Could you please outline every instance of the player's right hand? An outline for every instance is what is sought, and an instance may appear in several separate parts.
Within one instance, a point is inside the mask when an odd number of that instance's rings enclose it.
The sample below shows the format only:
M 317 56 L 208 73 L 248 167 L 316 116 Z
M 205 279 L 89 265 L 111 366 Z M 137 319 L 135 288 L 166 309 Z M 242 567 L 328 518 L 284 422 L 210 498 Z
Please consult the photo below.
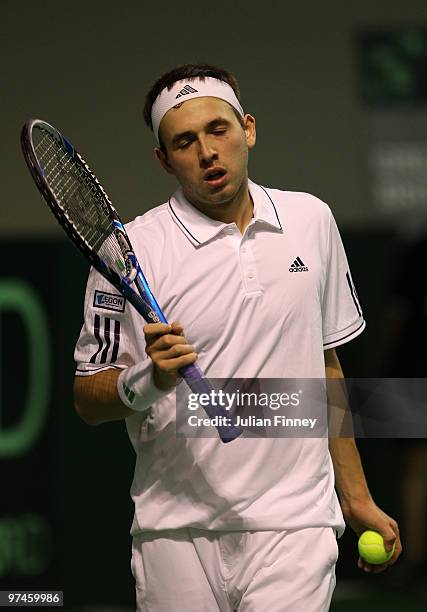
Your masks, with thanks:
M 160 323 L 146 324 L 143 329 L 146 343 L 145 353 L 151 358 L 154 368 L 154 382 L 157 387 L 162 390 L 167 390 L 176 386 L 179 376 L 178 370 L 183 367 L 194 363 L 198 357 L 193 346 L 188 343 L 184 335 L 184 330 L 181 322 L 174 322 L 170 324 Z

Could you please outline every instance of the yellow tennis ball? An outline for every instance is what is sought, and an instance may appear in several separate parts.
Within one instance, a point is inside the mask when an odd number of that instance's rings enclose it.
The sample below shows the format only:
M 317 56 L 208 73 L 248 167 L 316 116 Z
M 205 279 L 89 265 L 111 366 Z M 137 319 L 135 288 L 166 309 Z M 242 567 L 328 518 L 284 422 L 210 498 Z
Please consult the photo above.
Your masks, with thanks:
M 395 549 L 395 544 L 391 551 L 387 552 L 384 546 L 384 540 L 380 533 L 372 530 L 368 530 L 363 532 L 358 541 L 358 548 L 360 556 L 369 563 L 374 565 L 386 563 L 392 556 Z

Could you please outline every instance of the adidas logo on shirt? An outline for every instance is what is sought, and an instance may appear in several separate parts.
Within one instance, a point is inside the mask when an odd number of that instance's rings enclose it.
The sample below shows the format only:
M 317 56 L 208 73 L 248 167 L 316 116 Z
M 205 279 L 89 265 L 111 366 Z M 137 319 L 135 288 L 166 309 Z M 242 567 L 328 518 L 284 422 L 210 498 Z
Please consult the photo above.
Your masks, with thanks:
M 187 84 L 176 96 L 176 100 L 177 99 L 182 96 L 187 95 L 191 93 L 195 93 L 199 91 L 195 89 L 194 88 Z
M 298 256 L 291 265 L 290 269 L 289 267 L 289 272 L 304 272 L 309 270 Z

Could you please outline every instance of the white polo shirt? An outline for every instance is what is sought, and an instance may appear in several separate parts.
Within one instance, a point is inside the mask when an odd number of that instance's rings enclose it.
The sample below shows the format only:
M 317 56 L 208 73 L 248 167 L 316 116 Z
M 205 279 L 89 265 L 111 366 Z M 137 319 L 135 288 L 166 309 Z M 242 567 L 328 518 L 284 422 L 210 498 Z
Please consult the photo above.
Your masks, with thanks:
M 249 181 L 249 189 L 254 205 L 254 216 L 242 236 L 236 225 L 212 220 L 189 205 L 180 188 L 168 201 L 125 226 L 150 286 L 168 320 L 182 321 L 188 341 L 196 347 L 201 367 L 210 378 L 325 378 L 324 351 L 349 341 L 362 332 L 365 325 L 339 233 L 328 205 L 312 195 L 265 188 Z M 131 494 L 136 506 L 132 532 L 178 528 L 190 526 L 218 530 L 278 530 L 331 525 L 340 531 L 345 527 L 334 488 L 334 479 L 327 438 L 238 439 L 225 445 L 217 438 L 184 439 L 175 436 L 175 392 L 155 394 L 147 421 L 139 412 L 126 420 L 129 435 L 137 456 Z M 77 375 L 90 375 L 108 367 L 126 367 L 146 359 L 147 394 L 152 395 L 151 362 L 144 352 L 143 320 L 98 273 L 92 270 L 87 285 L 84 324 L 76 347 Z

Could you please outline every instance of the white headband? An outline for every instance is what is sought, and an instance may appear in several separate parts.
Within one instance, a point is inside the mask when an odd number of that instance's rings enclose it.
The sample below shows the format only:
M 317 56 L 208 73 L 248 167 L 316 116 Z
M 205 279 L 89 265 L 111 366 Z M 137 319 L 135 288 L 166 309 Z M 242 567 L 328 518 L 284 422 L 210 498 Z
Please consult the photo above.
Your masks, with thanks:
M 244 112 L 231 86 L 227 83 L 221 80 L 210 77 L 206 77 L 202 80 L 201 78 L 192 78 L 175 82 L 169 91 L 166 86 L 157 97 L 152 107 L 151 116 L 153 128 L 157 141 L 159 141 L 159 137 L 158 133 L 161 120 L 168 111 L 175 106 L 190 99 L 201 97 L 214 97 L 222 99 L 226 101 L 230 104 L 244 117 Z

